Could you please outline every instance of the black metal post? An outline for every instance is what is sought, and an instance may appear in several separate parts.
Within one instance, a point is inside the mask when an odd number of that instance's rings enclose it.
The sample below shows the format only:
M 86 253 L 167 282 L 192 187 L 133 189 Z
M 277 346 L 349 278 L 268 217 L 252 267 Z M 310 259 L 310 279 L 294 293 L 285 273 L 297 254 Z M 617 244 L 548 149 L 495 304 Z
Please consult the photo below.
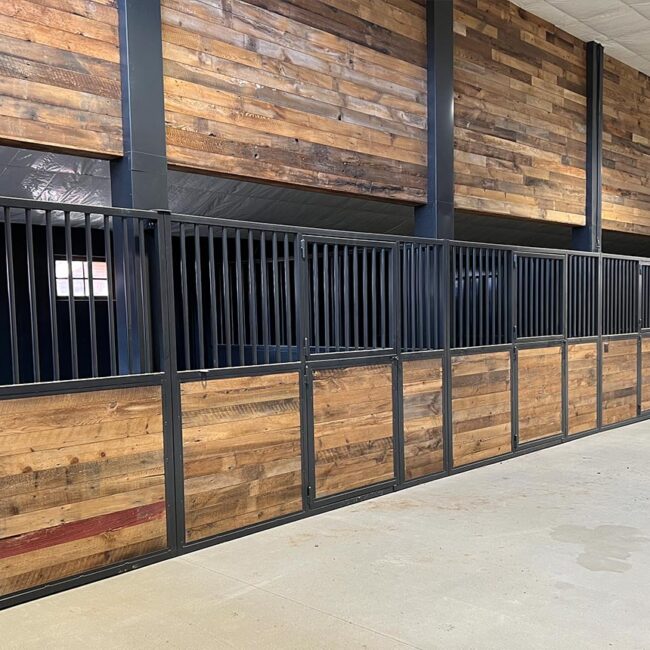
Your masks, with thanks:
M 585 226 L 573 228 L 572 245 L 573 250 L 600 252 L 602 248 L 602 146 L 603 124 L 603 84 L 604 50 L 603 46 L 593 41 L 587 44 L 587 149 L 586 172 L 586 222 Z
M 453 71 L 454 44 L 453 31 L 453 0 L 435 0 L 427 3 L 427 74 L 428 138 L 427 203 L 415 208 L 415 233 L 418 236 L 452 240 L 454 231 L 454 114 Z
M 168 209 L 166 144 L 165 135 L 160 0 L 119 0 L 120 44 L 124 156 L 111 162 L 112 205 L 126 208 L 149 209 Z M 142 372 L 136 308 L 137 300 L 136 271 L 144 253 L 141 242 L 136 245 L 136 225 L 132 219 L 113 219 L 114 264 L 116 295 L 116 319 L 119 356 L 118 373 Z

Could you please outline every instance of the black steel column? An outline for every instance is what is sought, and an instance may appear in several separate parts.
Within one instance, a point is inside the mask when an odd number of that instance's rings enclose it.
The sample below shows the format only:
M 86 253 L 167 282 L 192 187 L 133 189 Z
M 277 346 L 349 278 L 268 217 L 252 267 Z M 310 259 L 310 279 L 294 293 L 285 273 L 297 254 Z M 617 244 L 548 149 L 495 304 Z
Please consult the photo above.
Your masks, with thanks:
M 586 199 L 586 226 L 573 228 L 572 248 L 576 250 L 600 252 L 602 248 L 602 145 L 603 123 L 603 81 L 604 51 L 603 46 L 593 41 L 587 44 L 587 150 L 586 173 L 587 192 Z
M 416 207 L 415 214 L 415 234 L 419 236 L 446 239 L 452 239 L 454 231 L 453 223 L 454 213 L 454 109 L 453 76 L 454 39 L 453 34 L 453 0 L 435 0 L 427 3 L 427 45 L 428 167 L 427 176 L 428 198 L 426 204 Z
M 165 135 L 160 0 L 119 0 L 120 44 L 124 156 L 111 162 L 112 205 L 120 207 L 142 209 L 164 209 L 168 208 L 166 146 Z M 114 260 L 116 295 L 116 318 L 120 374 L 146 371 L 141 367 L 140 343 L 138 339 L 137 310 L 128 306 L 137 304 L 136 270 L 140 257 L 146 253 L 136 243 L 136 230 L 134 220 L 115 218 L 113 224 Z

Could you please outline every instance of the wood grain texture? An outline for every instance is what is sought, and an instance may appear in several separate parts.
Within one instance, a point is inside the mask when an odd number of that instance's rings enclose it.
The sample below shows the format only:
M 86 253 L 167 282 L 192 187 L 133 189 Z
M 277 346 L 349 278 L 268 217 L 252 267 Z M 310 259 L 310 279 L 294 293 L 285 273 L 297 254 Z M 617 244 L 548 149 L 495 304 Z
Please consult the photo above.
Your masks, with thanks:
M 452 357 L 452 408 L 453 466 L 457 467 L 507 453 L 512 450 L 511 437 L 511 370 L 510 353 L 506 351 L 481 354 L 462 355 Z
M 115 0 L 0 0 L 0 142 L 6 144 L 26 144 L 35 147 L 108 157 L 122 154 L 122 126 L 118 31 L 118 15 Z
M 645 336 L 642 340 L 642 374 L 641 378 L 642 386 L 642 392 L 641 409 L 643 412 L 650 410 L 650 338 Z
M 320 369 L 313 372 L 313 417 L 316 485 L 315 490 L 316 497 L 328 496 L 394 479 L 393 445 L 392 365 L 378 365 Z
M 608 425 L 627 420 L 637 415 L 637 339 L 623 339 L 603 342 L 602 381 L 602 425 Z
M 16 592 L 166 548 L 166 527 L 161 387 L 139 387 L 0 401 L 0 595 Z
M 602 173 L 603 195 L 603 229 L 650 235 L 650 77 L 606 54 L 604 67 L 603 116 L 603 168 Z
M 444 448 L 443 440 L 442 359 L 437 358 L 407 361 L 403 362 L 403 412 L 405 480 L 418 478 L 444 470 L 443 452 Z
M 568 396 L 568 434 L 576 434 L 595 429 L 597 425 L 597 413 L 598 409 L 597 396 L 597 357 L 598 343 L 577 343 L 567 345 Z
M 298 372 L 185 383 L 181 385 L 186 542 L 193 541 L 300 511 L 302 507 L 299 381 Z
M 520 444 L 558 435 L 562 433 L 562 348 L 558 345 L 546 348 L 528 348 L 518 350 L 518 435 Z
M 237 177 L 419 203 L 426 200 L 426 116 L 425 23 L 421 6 L 413 2 L 317 0 L 236 0 L 208 3 L 198 0 L 162 0 L 165 105 L 168 159 L 172 166 Z
M 585 223 L 586 102 L 586 44 L 506 0 L 455 0 L 454 25 L 455 33 L 454 80 L 455 102 L 455 203 L 457 209 L 544 220 L 575 225 Z

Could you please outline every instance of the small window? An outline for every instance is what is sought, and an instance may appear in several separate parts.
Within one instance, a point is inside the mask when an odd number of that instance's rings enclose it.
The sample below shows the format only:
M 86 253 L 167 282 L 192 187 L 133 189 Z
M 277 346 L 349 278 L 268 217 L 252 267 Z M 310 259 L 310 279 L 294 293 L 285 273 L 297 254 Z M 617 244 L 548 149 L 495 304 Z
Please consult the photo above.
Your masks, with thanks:
M 72 260 L 70 266 L 66 260 L 56 260 L 55 265 L 56 289 L 57 297 L 70 297 L 70 273 L 71 273 L 73 297 L 78 298 L 90 298 L 90 272 L 89 263 L 85 260 Z M 93 297 L 108 297 L 107 264 L 103 261 L 92 261 L 92 279 Z

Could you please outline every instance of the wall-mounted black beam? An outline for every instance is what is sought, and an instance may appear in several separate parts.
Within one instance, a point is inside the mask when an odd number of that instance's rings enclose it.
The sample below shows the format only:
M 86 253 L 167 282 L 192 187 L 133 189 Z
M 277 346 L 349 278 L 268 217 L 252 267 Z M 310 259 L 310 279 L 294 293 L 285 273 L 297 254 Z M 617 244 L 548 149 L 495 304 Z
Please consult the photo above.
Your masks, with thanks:
M 160 0 L 119 0 L 120 47 L 124 156 L 111 162 L 112 205 L 121 207 L 143 209 L 168 209 L 167 172 L 163 84 L 162 41 Z M 134 293 L 136 283 L 127 280 L 134 277 L 144 251 L 140 249 L 141 243 L 130 250 L 125 249 L 125 242 L 136 242 L 135 220 L 117 219 L 113 221 L 113 230 L 116 316 L 119 373 L 141 372 L 139 331 L 135 311 L 127 306 L 138 304 Z
M 427 178 L 428 196 L 426 204 L 416 207 L 415 214 L 415 232 L 417 236 L 452 239 L 454 235 L 453 219 L 454 215 L 454 109 L 453 76 L 454 43 L 453 28 L 453 0 L 435 0 L 427 3 L 427 49 L 428 165 Z
M 586 222 L 585 226 L 573 228 L 572 247 L 575 250 L 598 252 L 602 249 L 602 147 L 603 125 L 603 83 L 604 51 L 603 46 L 593 41 L 587 44 L 587 148 L 586 171 Z

